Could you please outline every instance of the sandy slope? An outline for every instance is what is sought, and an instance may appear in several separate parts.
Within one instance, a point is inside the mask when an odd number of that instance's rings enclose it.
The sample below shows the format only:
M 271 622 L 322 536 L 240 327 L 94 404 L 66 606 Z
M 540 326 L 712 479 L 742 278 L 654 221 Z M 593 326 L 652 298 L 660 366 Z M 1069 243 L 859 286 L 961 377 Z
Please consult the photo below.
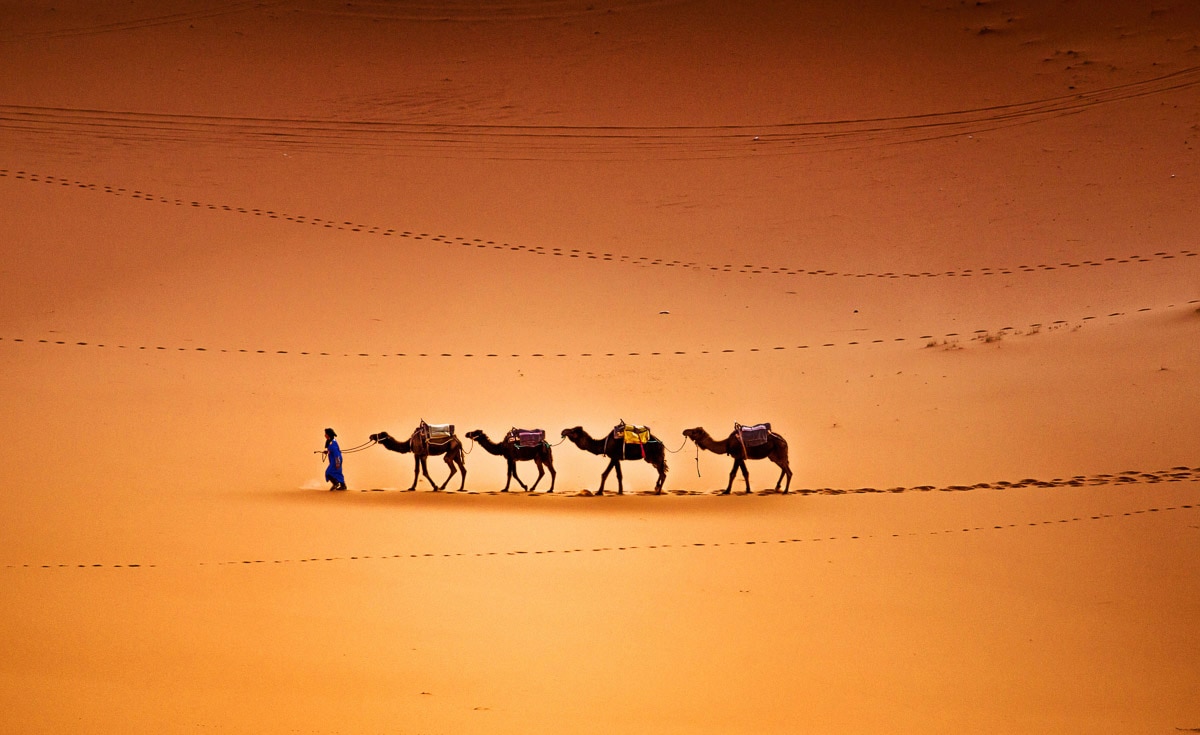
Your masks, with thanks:
M 0 231 L 8 244 L 0 271 L 0 405 L 11 490 L 2 497 L 0 731 L 27 732 L 1147 732 L 1200 727 L 1197 619 L 1200 249 L 1195 242 L 1200 16 L 1190 5 L 1110 3 L 740 4 L 615 0 L 606 3 L 136 2 L 0 3 Z M 336 426 L 346 448 L 381 430 L 404 436 L 421 418 L 501 434 L 513 424 L 602 432 L 620 419 L 647 424 L 675 451 L 684 428 L 768 421 L 790 441 L 795 493 L 723 496 L 729 461 L 687 446 L 671 456 L 666 495 L 652 498 L 650 466 L 626 464 L 626 497 L 589 498 L 605 462 L 562 444 L 555 496 L 498 495 L 504 463 L 473 448 L 465 494 L 408 493 L 412 460 L 377 448 L 346 456 L 350 494 L 321 491 L 320 428 Z M 778 471 L 752 465 L 755 491 L 769 490 Z

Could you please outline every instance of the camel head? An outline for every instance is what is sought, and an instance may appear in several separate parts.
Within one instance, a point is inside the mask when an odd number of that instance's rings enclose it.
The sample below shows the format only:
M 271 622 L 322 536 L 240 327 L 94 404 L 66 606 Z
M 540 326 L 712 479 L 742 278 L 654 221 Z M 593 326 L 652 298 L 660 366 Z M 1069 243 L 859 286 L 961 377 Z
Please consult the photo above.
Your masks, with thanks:
M 463 436 L 474 441 L 478 441 L 484 434 L 481 430 L 476 429 L 468 432 Z
M 569 440 L 577 446 L 586 449 L 588 444 L 592 439 L 585 430 L 580 426 L 576 426 L 570 428 L 562 429 L 561 436 Z
M 707 432 L 701 427 L 694 427 L 696 428 L 685 429 L 682 433 L 686 438 L 694 442 L 696 442 L 708 436 Z
M 371 440 L 379 443 L 388 450 L 400 453 L 409 453 L 413 451 L 411 440 L 399 441 L 390 436 L 387 432 L 381 432 L 369 435 Z

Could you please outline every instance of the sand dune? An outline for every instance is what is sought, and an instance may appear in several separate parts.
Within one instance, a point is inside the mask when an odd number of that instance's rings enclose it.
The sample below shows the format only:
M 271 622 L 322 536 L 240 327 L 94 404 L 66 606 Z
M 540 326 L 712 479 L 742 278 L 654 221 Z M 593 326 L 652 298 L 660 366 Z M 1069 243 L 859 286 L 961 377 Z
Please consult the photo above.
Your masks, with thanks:
M 0 271 L 0 404 L 11 490 L 2 497 L 0 731 L 19 733 L 863 732 L 1164 733 L 1199 729 L 1200 509 L 1200 248 L 1197 244 L 1200 12 L 1186 3 L 1061 2 L 728 4 L 667 0 L 148 2 L 37 2 L 0 5 L 0 229 L 8 244 Z M 545 428 L 558 474 L 555 493 L 502 492 L 506 463 L 467 441 L 465 492 L 411 491 L 413 458 L 366 445 L 372 432 L 407 436 L 421 419 L 500 436 L 512 426 Z M 669 453 L 664 494 L 649 463 L 625 462 L 623 495 L 595 495 L 607 461 L 557 439 L 577 424 L 597 436 L 621 420 L 651 426 Z M 699 424 L 716 436 L 764 420 L 789 441 L 791 493 L 775 492 L 776 466 L 751 461 L 749 493 L 726 457 L 698 451 L 680 433 Z M 319 451 L 323 426 L 338 430 L 350 493 L 328 493 Z

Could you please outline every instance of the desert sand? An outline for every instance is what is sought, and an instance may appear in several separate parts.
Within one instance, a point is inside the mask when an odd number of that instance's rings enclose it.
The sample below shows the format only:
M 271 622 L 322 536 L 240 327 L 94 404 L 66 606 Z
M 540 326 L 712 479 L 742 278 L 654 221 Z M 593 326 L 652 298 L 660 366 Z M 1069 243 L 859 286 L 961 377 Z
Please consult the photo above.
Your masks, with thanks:
M 7 490 L 0 496 L 0 733 L 1170 733 L 1200 730 L 1200 140 L 1200 6 L 1185 2 L 745 2 L 530 0 L 526 2 L 33 0 L 0 3 L 0 411 Z M 328 492 L 319 451 L 326 425 L 349 450 L 380 430 L 405 438 L 421 420 L 502 436 L 513 425 L 547 430 L 558 474 L 555 494 L 504 492 L 505 463 L 466 441 L 466 492 L 411 491 L 413 459 L 372 445 L 344 456 L 349 492 Z M 793 492 L 774 493 L 775 466 L 751 462 L 752 490 L 723 495 L 732 462 L 684 442 L 690 426 L 724 438 L 736 423 L 768 422 L 789 442 Z M 621 420 L 651 426 L 669 454 L 664 494 L 647 463 L 624 464 L 624 495 L 595 496 L 606 461 L 557 440 L 567 426 L 600 435 Z

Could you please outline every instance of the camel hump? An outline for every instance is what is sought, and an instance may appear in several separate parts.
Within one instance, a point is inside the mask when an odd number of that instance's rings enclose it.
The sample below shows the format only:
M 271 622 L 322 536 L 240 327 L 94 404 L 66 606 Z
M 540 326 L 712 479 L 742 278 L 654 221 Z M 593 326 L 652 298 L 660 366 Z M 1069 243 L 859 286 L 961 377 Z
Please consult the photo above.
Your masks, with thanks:
M 762 423 L 748 426 L 735 423 L 735 430 L 738 432 L 742 442 L 747 446 L 759 446 L 767 443 L 772 432 L 770 423 Z

